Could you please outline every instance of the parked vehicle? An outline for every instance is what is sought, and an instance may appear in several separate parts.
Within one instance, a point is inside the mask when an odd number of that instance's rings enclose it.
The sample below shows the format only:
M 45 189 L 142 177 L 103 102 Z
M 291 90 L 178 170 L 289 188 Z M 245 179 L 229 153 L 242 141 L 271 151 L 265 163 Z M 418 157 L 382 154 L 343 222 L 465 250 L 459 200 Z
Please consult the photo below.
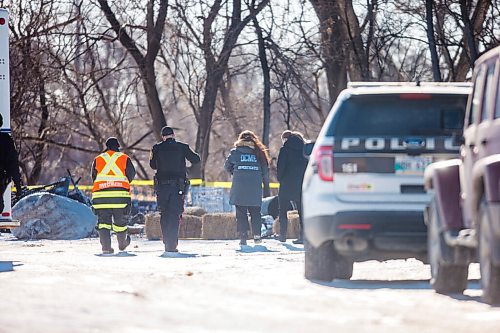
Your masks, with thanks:
M 484 301 L 491 303 L 500 303 L 500 124 L 500 87 L 499 83 L 500 61 L 500 46 L 479 57 L 475 65 L 473 92 L 468 104 L 459 159 L 431 164 L 425 171 L 425 186 L 433 195 L 433 199 L 427 210 L 426 221 L 429 228 L 429 236 L 428 243 L 432 277 L 431 284 L 436 291 L 441 293 L 462 292 L 467 286 L 468 264 L 479 258 Z
M 382 260 L 414 257 L 426 262 L 427 246 L 427 234 L 423 213 L 431 198 L 430 194 L 425 193 L 423 174 L 425 167 L 432 162 L 457 157 L 459 147 L 455 143 L 455 138 L 461 134 L 468 95 L 471 91 L 470 84 L 390 83 L 351 83 L 349 88 L 340 94 L 321 130 L 312 152 L 303 183 L 303 198 L 305 245 L 305 278 L 321 280 L 348 279 L 352 276 L 353 262 L 369 260 Z
M 34 187 L 12 198 L 12 204 L 15 205 L 18 201 L 27 196 L 36 193 L 45 192 L 67 197 L 74 200 L 91 207 L 91 200 L 79 189 L 78 184 L 81 179 L 81 177 L 75 181 L 71 172 L 67 169 L 68 176 L 61 178 L 59 181 L 45 185 Z M 73 187 L 70 191 L 70 186 L 71 184 Z
M 9 13 L 6 9 L 0 8 L 0 113 L 3 118 L 4 127 L 0 129 L 1 132 L 7 133 L 11 133 L 10 124 L 10 92 L 9 59 L 9 29 L 8 25 Z M 0 212 L 0 228 L 11 228 L 19 226 L 19 221 L 12 221 L 11 202 L 11 190 L 12 186 L 10 183 L 3 194 L 4 208 L 2 212 Z

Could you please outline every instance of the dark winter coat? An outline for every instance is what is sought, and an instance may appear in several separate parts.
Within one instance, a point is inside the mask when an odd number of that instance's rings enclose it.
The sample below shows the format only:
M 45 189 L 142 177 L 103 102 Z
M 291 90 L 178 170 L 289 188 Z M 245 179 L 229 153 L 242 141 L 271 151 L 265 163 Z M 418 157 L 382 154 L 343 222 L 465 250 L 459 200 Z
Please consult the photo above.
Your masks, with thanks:
M 200 162 L 200 156 L 196 153 L 185 143 L 179 142 L 172 138 L 166 140 L 156 144 L 153 146 L 150 157 L 150 165 L 152 169 L 156 170 L 156 178 L 159 180 L 166 180 L 187 178 L 186 169 L 186 160 L 190 161 L 192 164 L 196 164 Z
M 240 141 L 235 148 L 232 149 L 224 164 L 224 169 L 232 174 L 232 185 L 230 195 L 230 204 L 242 206 L 261 206 L 263 192 L 262 187 L 263 182 L 269 181 L 269 171 L 267 163 L 261 164 L 259 162 L 252 142 Z
M 308 163 L 308 159 L 303 154 L 304 143 L 302 139 L 294 135 L 289 137 L 280 150 L 277 162 L 277 177 L 280 184 L 279 195 L 292 199 L 300 198 L 302 191 L 302 184 L 306 167 Z
M 0 160 L 0 183 L 6 184 L 12 180 L 13 180 L 16 187 L 17 191 L 21 191 L 21 178 L 19 170 L 18 155 L 12 138 L 9 134 L 5 133 L 0 133 L 0 155 L 2 156 Z

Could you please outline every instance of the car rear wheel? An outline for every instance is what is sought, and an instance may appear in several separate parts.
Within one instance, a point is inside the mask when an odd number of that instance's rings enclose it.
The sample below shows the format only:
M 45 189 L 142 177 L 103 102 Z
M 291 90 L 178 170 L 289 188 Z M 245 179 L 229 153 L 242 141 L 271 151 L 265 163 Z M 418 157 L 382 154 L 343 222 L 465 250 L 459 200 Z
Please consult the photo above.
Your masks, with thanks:
M 334 248 L 333 241 L 328 241 L 315 248 L 305 239 L 304 243 L 305 253 L 305 277 L 308 279 L 324 281 L 330 281 L 335 278 L 340 279 L 350 279 L 353 271 L 353 262 L 339 255 Z
M 431 270 L 431 285 L 436 292 L 444 294 L 453 293 L 462 293 L 465 289 L 467 285 L 468 271 L 468 265 L 456 265 L 445 261 L 444 256 L 451 253 L 454 249 L 447 245 L 439 226 L 439 214 L 434 199 L 428 212 L 428 253 Z
M 479 213 L 479 257 L 480 265 L 481 283 L 483 291 L 482 300 L 489 304 L 496 304 L 500 303 L 500 267 L 494 265 L 491 259 L 493 249 L 494 241 L 492 238 L 491 222 L 492 223 L 488 210 L 488 203 L 483 199 L 480 206 Z

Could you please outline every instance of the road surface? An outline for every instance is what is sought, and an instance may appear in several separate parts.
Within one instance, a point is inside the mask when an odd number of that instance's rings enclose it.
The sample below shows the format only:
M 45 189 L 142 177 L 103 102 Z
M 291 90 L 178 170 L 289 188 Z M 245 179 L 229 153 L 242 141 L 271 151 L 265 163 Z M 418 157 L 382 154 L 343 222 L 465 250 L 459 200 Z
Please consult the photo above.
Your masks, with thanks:
M 240 248 L 237 241 L 181 240 L 179 247 L 182 253 L 172 257 L 162 257 L 162 244 L 158 241 L 149 241 L 144 238 L 134 238 L 129 252 L 111 257 L 98 257 L 100 247 L 97 238 L 74 241 L 17 241 L 7 234 L 1 234 L 0 242 L 0 332 L 118 332 L 122 333 L 165 332 L 351 332 L 359 333 L 416 332 L 486 332 L 491 333 L 500 332 L 500 309 L 481 303 L 478 266 L 471 265 L 469 277 L 469 286 L 464 295 L 447 296 L 435 294 L 429 284 L 429 267 L 416 260 L 397 260 L 380 263 L 373 261 L 355 264 L 352 281 L 336 281 L 320 284 L 303 279 L 303 247 L 288 243 L 282 244 L 274 240 L 264 240 L 263 245 Z

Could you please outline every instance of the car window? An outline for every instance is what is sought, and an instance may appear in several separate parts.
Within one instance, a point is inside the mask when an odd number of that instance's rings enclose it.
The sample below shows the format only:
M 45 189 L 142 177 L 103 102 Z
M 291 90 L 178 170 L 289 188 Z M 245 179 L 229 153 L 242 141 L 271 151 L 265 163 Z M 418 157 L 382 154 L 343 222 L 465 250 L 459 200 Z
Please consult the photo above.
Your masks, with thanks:
M 484 87 L 484 79 L 485 73 L 484 68 L 481 68 L 478 73 L 475 80 L 474 89 L 472 97 L 471 109 L 469 115 L 469 124 L 473 124 L 478 122 L 479 118 L 480 106 L 481 98 L 483 93 Z
M 439 135 L 446 136 L 462 131 L 467 99 L 467 95 L 421 94 L 390 94 L 386 95 L 370 95 L 352 96 L 341 105 L 333 119 L 327 135 L 332 136 L 386 136 Z
M 494 81 L 495 68 L 494 64 L 489 65 L 486 77 L 485 87 L 485 92 L 483 96 L 481 111 L 481 122 L 489 118 L 490 111 L 489 107 L 493 104 L 491 104 L 494 97 L 494 94 L 496 86 L 496 81 Z

